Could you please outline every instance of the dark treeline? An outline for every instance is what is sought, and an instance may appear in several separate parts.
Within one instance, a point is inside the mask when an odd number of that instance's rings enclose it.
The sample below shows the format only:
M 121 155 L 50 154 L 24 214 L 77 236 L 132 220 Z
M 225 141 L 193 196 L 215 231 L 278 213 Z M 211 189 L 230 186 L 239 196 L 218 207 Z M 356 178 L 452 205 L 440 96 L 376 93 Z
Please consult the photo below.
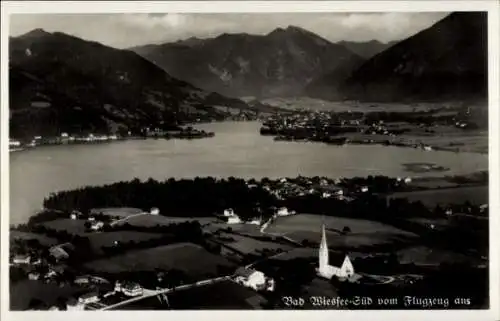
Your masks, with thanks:
M 219 180 L 209 177 L 190 180 L 185 179 L 179 180 L 170 179 L 162 182 L 150 179 L 144 183 L 137 179 L 129 182 L 123 182 L 97 187 L 85 187 L 80 189 L 53 194 L 44 200 L 44 207 L 66 211 L 77 209 L 85 213 L 93 208 L 108 207 L 136 207 L 147 211 L 153 207 L 158 207 L 162 215 L 173 216 L 185 216 L 202 217 L 211 216 L 215 213 L 222 213 L 223 209 L 232 208 L 243 218 L 255 216 L 256 212 L 255 206 L 259 204 L 264 207 L 273 205 L 273 197 L 261 187 L 249 189 L 243 179 L 232 178 Z

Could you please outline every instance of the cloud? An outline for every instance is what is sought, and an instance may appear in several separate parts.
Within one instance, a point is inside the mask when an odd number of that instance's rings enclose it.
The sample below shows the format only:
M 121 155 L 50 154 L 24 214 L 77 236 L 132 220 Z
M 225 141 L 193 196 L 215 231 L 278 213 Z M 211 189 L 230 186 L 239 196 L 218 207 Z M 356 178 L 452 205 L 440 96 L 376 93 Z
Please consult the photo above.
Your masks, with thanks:
M 122 14 L 63 14 L 11 15 L 10 35 L 16 36 L 37 28 L 42 28 L 50 32 L 59 31 L 119 48 L 124 48 L 139 45 L 174 41 L 193 36 L 204 38 L 217 36 L 222 33 L 236 33 L 265 34 L 279 27 L 286 27 L 290 25 L 298 26 L 311 31 L 331 41 L 349 40 L 354 41 L 365 41 L 374 39 L 384 42 L 403 39 L 431 25 L 448 14 L 444 12 L 437 13 L 254 13 L 214 13 Z

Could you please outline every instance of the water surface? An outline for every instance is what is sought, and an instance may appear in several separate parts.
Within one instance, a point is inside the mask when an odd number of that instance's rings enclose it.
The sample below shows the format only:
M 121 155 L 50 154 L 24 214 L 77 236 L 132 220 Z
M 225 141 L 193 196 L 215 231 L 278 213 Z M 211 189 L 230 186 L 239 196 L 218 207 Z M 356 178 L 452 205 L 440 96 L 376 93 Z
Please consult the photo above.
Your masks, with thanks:
M 44 197 L 53 192 L 89 185 L 98 185 L 136 178 L 145 179 L 151 177 L 161 180 L 171 177 L 192 177 L 201 176 L 257 178 L 268 177 L 295 177 L 300 174 L 306 176 L 348 177 L 374 175 L 403 176 L 415 176 L 406 170 L 403 163 L 431 163 L 451 169 L 444 174 L 468 173 L 487 168 L 487 155 L 438 151 L 427 152 L 422 150 L 390 146 L 364 145 L 333 146 L 319 143 L 275 142 L 272 137 L 259 135 L 260 124 L 256 122 L 226 122 L 198 125 L 203 129 L 215 132 L 215 137 L 196 140 L 134 140 L 94 145 L 48 146 L 10 154 L 10 224 L 25 223 L 28 218 L 41 208 Z M 417 174 L 435 176 L 434 172 Z

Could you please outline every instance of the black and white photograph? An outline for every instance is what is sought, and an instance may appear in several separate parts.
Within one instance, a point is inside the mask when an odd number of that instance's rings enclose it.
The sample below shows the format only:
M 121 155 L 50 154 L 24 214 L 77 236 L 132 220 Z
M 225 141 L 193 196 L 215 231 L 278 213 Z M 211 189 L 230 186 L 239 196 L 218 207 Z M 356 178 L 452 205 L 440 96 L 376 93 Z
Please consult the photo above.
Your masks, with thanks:
M 3 33 L 2 82 L 2 131 L 9 172 L 1 172 L 9 192 L 2 190 L 2 205 L 8 197 L 8 213 L 2 210 L 3 250 L 2 272 L 5 276 L 8 297 L 2 297 L 3 311 L 230 310 L 489 310 L 499 303 L 491 298 L 492 278 L 490 224 L 491 204 L 491 114 L 492 103 L 489 58 L 491 10 L 358 11 L 226 12 L 214 6 L 210 12 L 76 12 L 10 13 Z

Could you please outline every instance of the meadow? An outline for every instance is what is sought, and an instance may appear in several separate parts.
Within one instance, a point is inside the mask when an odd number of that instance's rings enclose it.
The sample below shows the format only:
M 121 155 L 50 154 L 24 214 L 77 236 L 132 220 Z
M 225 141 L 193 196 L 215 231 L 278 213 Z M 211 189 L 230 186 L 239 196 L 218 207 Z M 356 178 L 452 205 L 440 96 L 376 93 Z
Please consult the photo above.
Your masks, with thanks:
M 12 242 L 16 240 L 37 240 L 39 241 L 41 245 L 47 246 L 51 246 L 57 244 L 58 242 L 56 239 L 40 234 L 28 232 L 24 232 L 15 230 L 10 230 L 9 236 L 10 242 Z
M 158 239 L 162 238 L 164 234 L 130 231 L 114 231 L 116 232 L 111 232 L 89 233 L 86 235 L 89 239 L 92 248 L 97 254 L 101 253 L 101 247 L 109 247 L 114 246 L 115 242 L 123 243 L 136 242 L 136 243 L 149 240 Z
M 86 221 L 82 220 L 74 220 L 67 218 L 63 219 L 59 219 L 51 221 L 47 221 L 39 224 L 40 225 L 50 229 L 53 229 L 59 231 L 65 231 L 71 234 L 75 235 L 84 236 L 87 234 L 87 230 L 84 225 Z
M 107 215 L 115 217 L 127 217 L 127 216 L 139 214 L 143 212 L 143 210 L 136 208 L 121 207 L 117 207 L 115 208 L 97 208 L 91 209 L 90 213 L 93 214 L 100 214 Z
M 227 241 L 223 242 L 226 246 L 233 249 L 238 252 L 246 254 L 252 254 L 257 255 L 263 251 L 261 250 L 267 249 L 273 251 L 280 249 L 284 251 L 289 250 L 293 248 L 291 245 L 281 244 L 273 242 L 269 242 L 257 240 L 252 238 L 233 234 L 227 233 L 220 233 L 219 236 L 225 238 L 231 238 L 235 241 Z
M 173 217 L 158 215 L 138 215 L 140 216 L 135 216 L 121 222 L 116 225 L 118 225 L 127 223 L 134 226 L 148 227 L 152 227 L 158 225 L 162 225 L 177 224 L 187 222 L 198 221 L 202 225 L 208 224 L 216 221 L 217 219 L 214 217 Z
M 165 269 L 163 270 L 176 269 L 181 270 L 190 276 L 200 278 L 209 274 L 217 274 L 217 265 L 228 266 L 232 266 L 232 264 L 224 258 L 208 252 L 200 246 L 189 243 L 179 243 L 170 245 L 156 247 L 147 249 L 130 251 L 125 254 L 89 262 L 84 267 L 97 272 L 116 273 L 134 271 L 152 271 L 156 269 Z
M 488 203 L 488 186 L 469 186 L 467 187 L 451 188 L 409 192 L 401 192 L 392 194 L 389 198 L 406 198 L 410 201 L 421 201 L 425 206 L 434 207 L 439 204 L 444 205 L 462 203 L 466 201 L 476 205 L 480 205 Z

